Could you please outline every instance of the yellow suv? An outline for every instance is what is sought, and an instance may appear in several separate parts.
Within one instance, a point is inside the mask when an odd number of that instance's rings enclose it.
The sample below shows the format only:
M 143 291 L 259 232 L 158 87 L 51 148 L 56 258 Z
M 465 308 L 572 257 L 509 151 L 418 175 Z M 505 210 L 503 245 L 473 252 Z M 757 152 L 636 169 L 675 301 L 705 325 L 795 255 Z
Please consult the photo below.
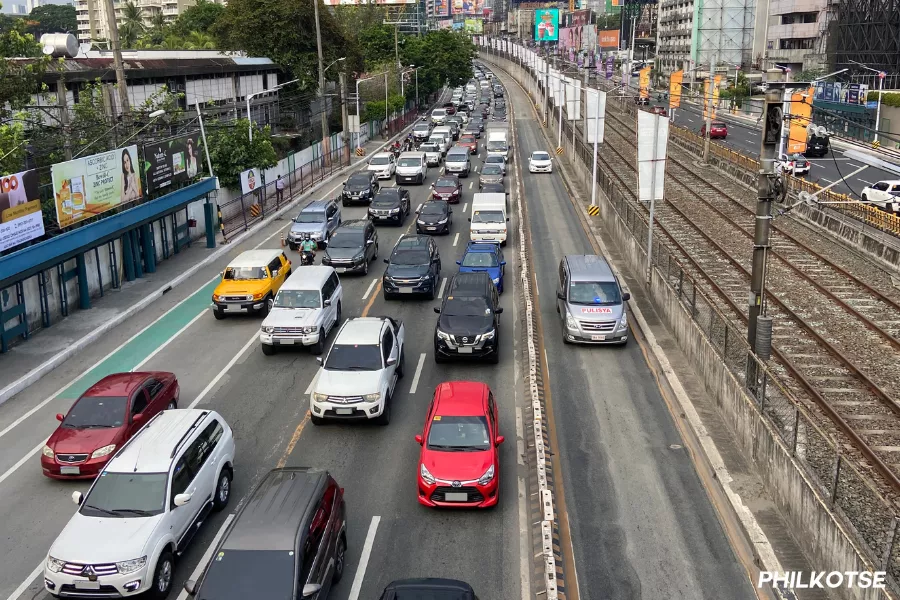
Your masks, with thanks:
M 263 250 L 246 251 L 233 260 L 224 271 L 222 280 L 216 287 L 212 297 L 214 305 L 213 311 L 216 319 L 224 319 L 228 313 L 258 312 L 265 318 L 273 304 L 274 298 L 281 286 L 291 273 L 291 263 L 282 250 Z

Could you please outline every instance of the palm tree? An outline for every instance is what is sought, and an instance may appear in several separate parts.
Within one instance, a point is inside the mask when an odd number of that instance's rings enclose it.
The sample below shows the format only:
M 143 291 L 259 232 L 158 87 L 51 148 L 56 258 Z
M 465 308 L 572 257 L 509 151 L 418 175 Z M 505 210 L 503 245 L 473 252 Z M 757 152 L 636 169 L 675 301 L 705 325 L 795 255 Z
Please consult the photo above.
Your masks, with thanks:
M 168 35 L 157 47 L 158 49 L 173 50 L 185 49 L 186 45 L 183 39 L 176 35 Z
M 120 42 L 123 48 L 134 48 L 139 37 L 144 33 L 145 29 L 143 22 L 143 14 L 141 9 L 134 4 L 131 0 L 127 0 L 124 4 L 122 10 L 122 18 L 119 27 Z
M 191 31 L 186 38 L 186 48 L 194 50 L 215 49 L 215 43 L 213 38 L 208 34 L 196 31 Z

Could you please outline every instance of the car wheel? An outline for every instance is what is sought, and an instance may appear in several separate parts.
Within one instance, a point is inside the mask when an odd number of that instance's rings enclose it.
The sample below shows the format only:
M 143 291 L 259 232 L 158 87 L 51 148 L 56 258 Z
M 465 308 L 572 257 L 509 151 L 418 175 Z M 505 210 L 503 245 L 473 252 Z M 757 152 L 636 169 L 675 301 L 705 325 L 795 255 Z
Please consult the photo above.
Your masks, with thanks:
M 296 251 L 298 250 L 298 246 L 297 245 L 293 243 L 289 243 L 289 247 L 291 251 Z
M 861 196 L 862 202 L 868 202 L 868 199 L 866 194 L 862 194 L 862 198 Z
M 310 421 L 314 426 L 321 426 L 325 424 L 325 420 L 323 418 L 312 415 L 311 414 Z
M 170 551 L 164 551 L 159 557 L 154 571 L 153 582 L 150 591 L 150 597 L 160 600 L 167 598 L 172 586 L 174 567 L 174 558 Z
M 214 311 L 214 315 L 217 320 L 220 320 L 225 319 L 226 315 L 225 314 L 221 309 L 217 308 Z
M 269 356 L 276 354 L 277 350 L 274 345 L 265 344 L 261 344 L 261 350 L 264 355 Z
M 376 242 L 373 256 L 373 260 L 376 260 L 378 257 L 379 247 L 377 242 Z
M 381 426 L 386 426 L 390 423 L 391 413 L 391 407 L 392 401 L 389 396 L 385 401 L 385 405 L 381 415 L 376 418 L 376 423 Z
M 491 355 L 489 359 L 489 363 L 494 364 L 498 364 L 500 361 L 500 346 L 498 343 L 495 347 L 494 351 Z
M 369 271 L 369 261 L 367 260 L 364 261 L 363 271 L 363 275 L 367 275 Z
M 269 295 L 265 300 L 263 307 L 260 312 L 264 319 L 269 313 L 274 303 L 274 299 Z
M 335 322 L 333 326 L 334 327 L 340 325 L 340 324 L 342 320 L 342 304 L 339 302 L 338 304 L 336 318 Z
M 217 512 L 223 510 L 227 505 L 230 499 L 231 485 L 232 476 L 229 470 L 223 469 L 220 473 L 215 492 L 214 501 L 214 508 Z
M 342 199 L 342 206 L 347 207 L 350 205 L 346 199 Z
M 561 325 L 562 339 L 565 345 L 566 344 L 571 344 L 572 342 L 568 339 L 566 330 L 565 323 L 564 321 L 560 321 Z
M 310 347 L 310 351 L 312 355 L 320 355 L 323 353 L 325 344 L 325 335 L 324 331 L 320 333 L 318 341 Z
M 174 400 L 170 401 L 166 408 L 166 410 L 173 410 L 177 409 L 177 401 L 173 399 Z
M 343 534 L 339 540 L 336 550 L 334 559 L 335 563 L 335 567 L 332 581 L 335 585 L 340 581 L 343 575 L 344 571 L 346 547 L 346 542 Z
M 385 290 L 383 294 L 385 302 L 386 301 L 390 301 L 395 299 L 395 295 L 390 293 L 386 291 Z

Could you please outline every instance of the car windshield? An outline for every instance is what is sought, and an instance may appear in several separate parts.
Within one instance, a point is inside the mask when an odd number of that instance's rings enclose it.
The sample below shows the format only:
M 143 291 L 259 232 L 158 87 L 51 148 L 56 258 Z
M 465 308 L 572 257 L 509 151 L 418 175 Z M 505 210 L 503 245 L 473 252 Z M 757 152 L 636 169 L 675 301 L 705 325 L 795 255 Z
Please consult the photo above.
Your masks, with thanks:
M 300 223 L 320 223 L 325 221 L 325 213 L 320 211 L 305 211 L 307 212 L 302 212 L 296 217 L 295 222 Z
M 476 211 L 472 218 L 472 223 L 503 223 L 505 220 L 502 211 Z
M 549 160 L 550 158 L 549 154 L 545 152 L 535 152 L 531 155 L 533 160 L 544 161 Z
M 398 200 L 397 196 L 387 195 L 381 195 L 372 200 L 371 207 L 391 207 L 397 204 Z
M 403 167 L 417 167 L 421 164 L 419 159 L 415 158 L 404 158 L 399 160 L 398 166 Z
M 435 109 L 432 113 L 433 116 L 442 116 L 446 115 L 446 110 L 444 109 Z
M 441 314 L 445 316 L 466 317 L 481 317 L 491 315 L 491 310 L 486 300 L 481 297 L 454 297 L 450 296 L 441 311 Z
M 363 244 L 363 240 L 361 232 L 337 232 L 332 236 L 328 242 L 328 248 L 360 248 Z
M 430 257 L 427 251 L 420 249 L 404 249 L 400 250 L 395 250 L 390 258 L 391 264 L 400 265 L 428 265 L 430 262 Z
M 486 163 L 482 170 L 482 175 L 502 175 L 502 168 L 497 164 L 490 163 Z
M 425 203 L 420 212 L 421 215 L 428 215 L 433 216 L 446 214 L 446 210 L 444 206 L 439 203 L 435 202 Z
M 230 267 L 225 270 L 224 277 L 225 280 L 258 280 L 267 278 L 267 274 L 264 267 Z
M 796 153 L 790 156 L 790 160 L 795 161 L 804 162 L 806 161 L 805 157 L 800 154 Z
M 148 517 L 163 513 L 165 508 L 168 473 L 119 473 L 103 471 L 97 479 L 81 505 L 80 512 L 84 516 L 123 518 Z
M 484 451 L 490 449 L 489 433 L 486 418 L 482 416 L 449 416 L 435 415 L 432 420 L 427 442 L 428 449 L 442 451 Z
M 419 149 L 424 152 L 434 152 L 438 151 L 438 147 L 437 144 L 432 143 L 428 143 L 426 144 L 422 144 Z
M 295 563 L 297 552 L 281 550 L 236 550 L 222 549 L 210 563 L 197 595 L 198 600 L 213 600 L 255 598 L 281 599 L 294 597 Z
M 347 185 L 352 186 L 368 186 L 371 181 L 369 175 L 363 174 L 358 174 L 350 177 L 347 182 Z
M 290 309 L 301 308 L 319 308 L 321 307 L 319 290 L 288 290 L 282 289 L 276 296 L 274 303 L 274 308 L 286 308 Z
M 495 254 L 491 252 L 471 252 L 466 254 L 461 262 L 461 266 L 468 267 L 479 267 L 483 268 L 490 267 L 495 267 L 499 266 L 499 262 Z
M 127 402 L 127 397 L 97 397 L 85 396 L 78 400 L 66 416 L 62 423 L 62 427 L 79 429 L 86 428 L 112 428 L 122 426 L 126 418 Z
M 482 187 L 482 193 L 505 193 L 505 189 L 502 183 L 485 183 Z
M 380 346 L 371 344 L 367 345 L 335 344 L 330 351 L 324 366 L 326 370 L 347 371 L 372 371 L 382 369 L 382 355 Z
M 457 188 L 457 183 L 455 180 L 447 178 L 439 178 L 434 184 L 436 188 Z
M 506 143 L 502 141 L 496 140 L 488 141 L 487 146 L 487 150 L 502 150 L 506 148 Z
M 464 136 L 460 138 L 459 143 L 464 144 L 468 144 L 477 143 L 474 137 L 475 136 Z
M 616 282 L 572 282 L 569 286 L 569 302 L 574 304 L 591 305 L 617 305 L 622 303 L 619 287 Z
M 726 126 L 726 124 L 721 122 L 714 122 L 710 125 L 713 127 L 718 128 L 725 128 Z
M 390 156 L 376 156 L 371 159 L 370 164 L 373 165 L 386 165 L 390 163 Z

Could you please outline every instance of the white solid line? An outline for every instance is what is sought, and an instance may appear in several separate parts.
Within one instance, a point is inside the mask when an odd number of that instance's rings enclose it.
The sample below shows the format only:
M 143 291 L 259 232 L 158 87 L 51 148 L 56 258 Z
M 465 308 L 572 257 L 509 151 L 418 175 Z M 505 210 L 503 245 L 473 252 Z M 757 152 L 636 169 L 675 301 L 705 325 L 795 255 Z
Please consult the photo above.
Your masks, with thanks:
M 812 163 L 811 162 L 812 166 L 820 168 L 825 168 L 824 165 L 823 165 L 816 163 Z
M 854 163 L 847 162 L 847 164 L 849 167 L 856 168 L 860 168 L 860 165 L 852 164 Z M 842 159 L 837 159 L 840 160 Z
M 367 534 L 363 547 L 359 565 L 355 574 L 349 596 L 349 600 L 358 600 L 367 567 L 370 557 L 378 525 L 381 518 L 380 516 L 373 516 Z
M 319 369 L 303 394 L 309 396 L 307 395 L 311 394 L 319 378 L 322 369 Z
M 461 233 L 457 232 L 454 238 L 453 247 L 457 246 L 460 234 Z
M 529 527 L 526 505 L 526 490 L 524 478 L 520 476 L 518 478 L 518 503 L 520 558 L 519 565 L 522 584 L 521 589 L 522 600 L 527 600 L 531 598 L 530 591 L 530 587 L 532 566 L 529 554 L 526 549 L 530 548 L 530 525 Z
M 471 190 L 473 186 L 473 183 L 475 182 L 470 182 L 468 188 L 469 189 Z
M 875 185 L 874 184 L 874 183 L 864 180 L 860 179 L 862 178 L 857 178 L 857 180 L 869 186 Z
M 257 330 L 237 354 L 236 353 L 226 365 L 200 393 L 191 403 L 187 408 L 192 409 L 196 407 L 222 378 L 225 376 L 232 366 L 236 363 L 252 344 L 258 341 L 259 334 Z
M 228 515 L 204 554 L 191 575 L 190 579 L 196 581 L 198 580 L 203 570 L 210 561 L 215 550 L 228 527 L 235 517 L 234 513 Z M 182 590 L 176 600 L 186 600 L 188 597 L 187 591 Z
M 443 277 L 440 285 L 438 294 L 438 298 L 443 298 L 444 291 L 447 279 L 446 277 Z
M 377 278 L 373 278 L 371 282 L 366 291 L 362 297 L 362 300 L 366 300 L 369 296 L 374 288 L 377 282 Z
M 43 441 L 29 452 L 16 463 L 0 476 L 0 485 L 15 472 L 19 468 L 35 455 L 40 452 L 45 444 L 45 441 Z
M 464 203 L 463 209 L 462 210 L 464 214 L 467 210 L 467 203 L 468 202 Z
M 8 596 L 7 600 L 17 600 L 27 589 L 36 578 L 43 572 L 44 564 L 42 560 L 36 569 L 31 573 L 25 581 L 21 584 Z
M 418 384 L 424 364 L 425 359 L 427 354 L 421 353 L 416 369 L 410 390 L 410 395 L 416 392 Z
M 833 183 L 833 180 L 825 179 L 827 178 L 822 178 L 822 181 L 824 181 L 828 183 Z
M 206 315 L 208 311 L 204 310 L 199 313 L 184 326 L 134 367 L 131 371 L 134 372 L 139 370 L 154 357 L 189 328 L 198 320 Z

